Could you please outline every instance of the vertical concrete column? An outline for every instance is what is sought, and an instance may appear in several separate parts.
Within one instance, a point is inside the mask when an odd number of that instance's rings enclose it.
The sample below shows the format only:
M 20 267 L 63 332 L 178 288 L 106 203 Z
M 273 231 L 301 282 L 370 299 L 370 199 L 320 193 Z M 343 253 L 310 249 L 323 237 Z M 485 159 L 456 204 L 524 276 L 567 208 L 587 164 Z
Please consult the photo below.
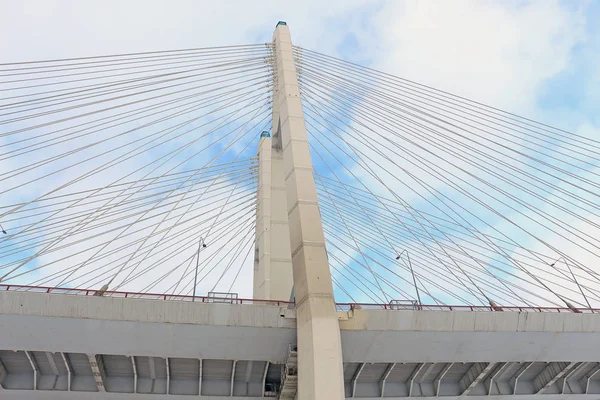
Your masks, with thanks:
M 289 300 L 293 285 L 292 263 L 290 245 L 282 143 L 279 121 L 279 106 L 276 100 L 278 91 L 277 77 L 274 71 L 273 101 L 272 106 L 272 138 L 261 137 L 257 153 L 259 160 L 258 170 L 259 182 L 257 209 L 255 263 L 254 270 L 254 298 L 260 299 L 283 300 Z M 273 61 L 275 69 L 275 56 L 273 52 Z
M 344 389 L 341 344 L 339 324 L 336 313 L 333 290 L 314 177 L 296 72 L 289 29 L 285 24 L 279 23 L 274 35 L 276 58 L 276 72 L 277 92 L 274 101 L 278 107 L 283 156 L 288 215 L 297 321 L 298 367 L 298 400 L 344 400 Z
M 271 174 L 272 167 L 271 162 L 271 138 L 266 136 L 261 136 L 258 146 L 257 154 L 258 162 L 258 177 L 256 215 L 254 271 L 253 280 L 253 297 L 259 299 L 270 299 L 271 243 Z
M 280 120 L 278 98 L 277 76 L 275 76 L 272 110 L 273 110 L 273 133 L 271 159 L 272 160 L 271 189 L 272 206 L 271 211 L 271 239 L 272 243 L 271 264 L 271 299 L 278 300 L 289 300 L 293 285 L 292 265 L 286 190 Z

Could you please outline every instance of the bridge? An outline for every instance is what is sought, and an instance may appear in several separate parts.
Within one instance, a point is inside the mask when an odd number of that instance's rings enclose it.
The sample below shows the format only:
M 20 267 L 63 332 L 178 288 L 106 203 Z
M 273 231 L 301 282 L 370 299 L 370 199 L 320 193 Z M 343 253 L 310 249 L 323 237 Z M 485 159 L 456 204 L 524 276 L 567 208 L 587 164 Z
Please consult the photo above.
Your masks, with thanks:
M 0 98 L 0 181 L 2 238 L 0 249 L 0 399 L 255 399 L 448 398 L 597 399 L 600 394 L 600 303 L 597 266 L 600 142 L 436 89 L 293 45 L 287 23 L 279 22 L 272 43 L 4 64 L 1 70 L 4 97 Z

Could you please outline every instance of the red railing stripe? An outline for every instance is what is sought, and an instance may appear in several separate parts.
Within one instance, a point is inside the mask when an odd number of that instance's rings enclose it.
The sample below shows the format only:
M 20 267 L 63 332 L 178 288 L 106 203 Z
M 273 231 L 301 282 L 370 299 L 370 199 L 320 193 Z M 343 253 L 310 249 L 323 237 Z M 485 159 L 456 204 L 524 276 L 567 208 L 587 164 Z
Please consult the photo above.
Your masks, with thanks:
M 293 302 L 278 300 L 250 299 L 242 298 L 219 298 L 204 296 L 198 296 L 157 293 L 152 293 L 117 291 L 105 291 L 102 295 L 107 296 L 130 298 L 138 297 L 145 299 L 156 299 L 180 301 L 190 301 L 194 300 L 202 303 L 212 300 L 224 300 L 239 304 L 268 304 L 289 306 L 294 304 Z M 548 312 L 573 312 L 571 308 L 549 307 L 498 306 L 494 307 L 490 306 L 455 305 L 414 305 L 414 309 L 425 310 L 439 310 L 459 311 L 463 310 L 476 311 L 525 311 Z M 0 284 L 0 290 L 13 291 L 33 291 L 49 293 L 54 293 L 78 295 L 88 295 L 96 293 L 96 290 L 75 288 L 50 287 L 44 286 L 8 285 Z M 370 309 L 394 310 L 403 309 L 411 309 L 410 305 L 383 304 L 373 303 L 336 303 L 337 309 L 354 311 L 353 310 L 365 308 Z M 600 312 L 599 308 L 578 308 L 577 310 L 581 312 Z

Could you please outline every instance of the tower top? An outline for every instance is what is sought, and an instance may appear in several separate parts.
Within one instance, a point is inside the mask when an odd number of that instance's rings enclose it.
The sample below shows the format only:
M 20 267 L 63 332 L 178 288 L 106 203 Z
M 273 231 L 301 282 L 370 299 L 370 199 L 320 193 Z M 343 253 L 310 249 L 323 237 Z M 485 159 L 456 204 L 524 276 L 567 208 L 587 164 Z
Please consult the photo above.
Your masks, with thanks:
M 284 21 L 278 21 L 278 22 L 276 26 L 276 27 L 280 25 L 282 25 L 286 26 L 288 24 Z

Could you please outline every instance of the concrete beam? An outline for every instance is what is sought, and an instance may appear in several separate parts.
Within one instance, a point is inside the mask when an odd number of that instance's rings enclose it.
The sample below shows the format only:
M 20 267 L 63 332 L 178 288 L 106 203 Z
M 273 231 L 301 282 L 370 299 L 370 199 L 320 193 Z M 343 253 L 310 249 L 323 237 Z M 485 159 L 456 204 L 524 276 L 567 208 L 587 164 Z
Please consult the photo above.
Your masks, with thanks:
M 429 378 L 432 374 L 436 366 L 436 363 L 427 363 L 427 367 L 421 375 L 421 376 L 419 380 L 421 382 L 425 382 L 429 380 Z M 433 379 L 430 380 L 433 381 Z
M 167 357 L 165 357 L 166 369 L 166 393 L 169 394 L 170 394 L 170 371 L 169 358 Z M 201 392 L 200 393 L 201 395 Z
M 507 362 L 506 362 L 492 375 L 490 379 L 490 383 L 488 389 L 488 395 L 492 395 L 493 390 L 495 389 L 499 394 L 500 392 L 500 388 L 499 388 L 497 383 L 497 379 L 499 380 L 505 373 L 510 367 L 511 363 Z
M 551 387 L 554 383 L 568 372 L 576 363 L 572 362 L 571 363 L 563 362 L 551 362 L 533 379 L 533 383 L 534 389 L 538 394 L 542 393 Z
M 595 370 L 588 375 L 586 382 L 586 389 L 585 393 L 587 394 L 590 393 L 590 386 L 591 380 L 597 376 L 598 374 L 600 377 L 600 365 L 597 365 L 595 369 Z
M 357 369 L 351 381 L 352 391 L 352 397 L 355 397 L 355 393 L 357 380 L 359 377 L 363 369 L 364 369 L 365 363 L 361 363 Z
M 66 355 L 64 352 L 60 352 L 61 356 L 63 360 L 65 367 L 67 371 L 67 391 L 71 391 L 72 374 L 72 370 Z
M 198 389 L 198 395 L 200 395 L 202 394 L 202 390 L 203 372 L 203 360 L 201 359 L 199 359 L 199 370 Z
M 418 376 L 425 366 L 427 364 L 423 363 L 415 367 L 415 368 L 408 379 L 409 383 L 409 397 L 413 396 L 414 391 L 415 379 Z
M 152 382 L 151 383 L 151 388 L 150 392 L 153 393 L 154 391 L 156 379 L 156 367 L 154 359 L 155 358 L 150 356 L 149 358 L 148 356 L 149 369 L 150 377 Z
M 384 397 L 385 389 L 385 383 L 392 370 L 393 370 L 396 365 L 396 363 L 390 363 L 386 369 L 380 381 L 380 397 Z
M 138 376 L 137 372 L 137 368 L 135 362 L 135 357 L 133 356 L 131 356 L 131 361 L 132 365 L 134 382 L 133 389 L 133 393 L 137 393 Z
M 53 354 L 49 352 L 45 352 L 45 355 L 47 359 L 51 369 L 55 377 L 54 380 L 52 387 L 53 391 L 55 388 L 60 374 L 57 367 Z
M 38 383 L 39 377 L 39 370 L 35 362 L 33 355 L 30 351 L 25 351 L 26 356 L 33 370 L 33 390 L 37 390 Z
M 102 363 L 102 359 L 100 355 L 96 356 L 95 354 L 87 354 L 94 378 L 99 392 L 105 392 L 104 382 L 103 380 L 105 375 L 104 370 Z
M 1 360 L 0 361 L 0 390 L 2 390 L 2 386 L 1 384 L 8 373 L 8 372 L 5 367 Z
M 232 370 L 230 380 L 230 396 L 233 396 L 233 392 L 235 379 L 235 375 L 237 363 L 237 360 L 234 360 L 232 366 Z
M 253 366 L 254 361 L 248 361 L 246 364 L 245 376 L 244 379 L 246 391 L 246 394 L 248 394 L 249 390 L 249 384 L 251 377 Z
M 462 392 L 462 395 L 466 395 L 481 382 L 484 378 L 498 363 L 474 363 L 459 381 L 460 388 Z
M 569 373 L 565 378 L 562 388 L 562 393 L 567 394 L 581 394 L 586 393 L 586 388 L 588 376 L 595 371 L 598 367 L 600 363 L 592 362 L 580 362 L 579 365 L 572 369 Z
M 533 362 L 528 362 L 520 368 L 519 372 L 512 378 L 509 380 L 513 382 L 513 395 L 516 394 L 519 379 L 533 364 Z
M 265 364 L 265 366 L 262 379 L 262 388 L 261 393 L 262 391 L 261 397 L 264 397 L 265 395 L 266 378 L 267 376 L 269 365 L 270 363 L 267 361 Z
M 36 392 L 36 400 L 98 400 L 98 393 L 92 392 L 75 392 L 53 391 L 45 391 L 41 390 Z M 574 395 L 546 394 L 541 398 L 545 400 L 598 400 L 598 395 Z M 23 390 L 2 391 L 3 400 L 32 400 L 31 391 Z M 108 392 L 102 395 L 102 400 L 138 400 L 141 398 L 140 394 L 126 393 L 112 393 Z M 167 397 L 156 396 L 158 400 L 168 399 L 169 400 L 189 400 L 195 397 L 188 395 L 171 395 Z M 196 398 L 200 400 L 233 400 L 228 396 L 201 396 Z M 517 395 L 507 400 L 533 400 L 532 395 Z M 248 397 L 238 397 L 239 400 L 265 400 L 265 398 L 258 396 L 252 396 Z M 464 400 L 464 397 L 456 396 L 443 396 L 443 400 Z M 419 400 L 439 400 L 439 398 L 430 396 L 419 397 Z M 386 397 L 386 400 L 406 400 L 406 397 Z M 364 397 L 363 400 L 373 399 L 373 397 Z M 489 399 L 492 400 L 499 400 L 499 397 Z M 268 398 L 273 400 L 276 398 Z
M 451 368 L 452 367 L 454 363 L 446 363 L 446 364 L 434 380 L 434 386 L 435 394 L 436 396 L 440 396 L 440 392 L 441 384 L 443 380 L 444 377 Z

